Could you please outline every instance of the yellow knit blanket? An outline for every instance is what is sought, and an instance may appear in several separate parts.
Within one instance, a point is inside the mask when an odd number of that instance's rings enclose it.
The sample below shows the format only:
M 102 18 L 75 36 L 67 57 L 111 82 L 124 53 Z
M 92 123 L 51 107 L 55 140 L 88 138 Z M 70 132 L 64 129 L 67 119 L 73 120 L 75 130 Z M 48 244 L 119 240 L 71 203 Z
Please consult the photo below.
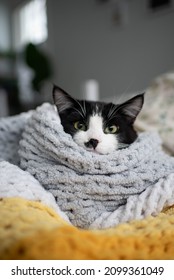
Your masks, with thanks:
M 114 228 L 105 230 L 81 230 L 68 224 L 57 215 L 52 209 L 45 206 L 41 203 L 27 200 L 20 198 L 5 198 L 0 200 L 0 259 L 63 259 L 61 260 L 70 259 L 82 260 L 111 259 L 174 259 L 174 206 L 166 209 L 156 217 L 150 217 L 140 221 L 135 221 L 120 225 Z

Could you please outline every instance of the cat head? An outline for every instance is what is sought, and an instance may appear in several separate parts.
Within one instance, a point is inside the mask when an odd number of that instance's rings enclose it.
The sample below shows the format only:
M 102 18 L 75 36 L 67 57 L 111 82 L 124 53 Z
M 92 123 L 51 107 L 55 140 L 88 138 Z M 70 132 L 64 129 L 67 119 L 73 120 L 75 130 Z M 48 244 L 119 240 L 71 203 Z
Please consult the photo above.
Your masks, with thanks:
M 87 150 L 101 154 L 108 154 L 117 149 L 123 148 L 134 142 L 137 137 L 137 134 L 133 126 L 135 120 L 143 105 L 144 99 L 144 94 L 139 94 L 132 98 L 121 104 L 117 104 L 109 103 L 80 100 L 74 98 L 58 86 L 53 86 L 53 99 L 58 111 L 63 128 L 66 133 L 69 133 L 77 144 Z

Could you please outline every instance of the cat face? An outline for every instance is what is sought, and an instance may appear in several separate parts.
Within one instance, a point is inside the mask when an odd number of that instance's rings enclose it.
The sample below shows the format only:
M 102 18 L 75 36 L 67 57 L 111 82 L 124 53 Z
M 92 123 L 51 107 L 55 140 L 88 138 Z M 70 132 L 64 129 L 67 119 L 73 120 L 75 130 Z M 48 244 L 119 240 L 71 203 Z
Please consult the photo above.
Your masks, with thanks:
M 61 122 L 65 132 L 70 134 L 78 145 L 89 151 L 101 154 L 107 154 L 111 153 L 117 149 L 123 148 L 134 142 L 137 137 L 137 134 L 133 127 L 134 122 L 143 105 L 144 99 L 144 95 L 142 94 L 136 96 L 121 104 L 117 104 L 100 102 L 95 102 L 75 99 L 59 87 L 55 86 L 53 88 L 53 98 L 59 114 Z

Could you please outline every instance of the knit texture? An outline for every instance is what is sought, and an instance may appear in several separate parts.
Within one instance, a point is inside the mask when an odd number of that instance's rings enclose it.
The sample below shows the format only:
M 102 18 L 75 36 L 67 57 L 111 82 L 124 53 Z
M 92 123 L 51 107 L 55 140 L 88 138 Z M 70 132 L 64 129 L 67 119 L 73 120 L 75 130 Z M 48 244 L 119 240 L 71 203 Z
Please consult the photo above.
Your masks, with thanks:
M 125 149 L 119 150 L 109 155 L 98 155 L 87 151 L 77 145 L 72 139 L 70 135 L 65 133 L 61 124 L 58 114 L 50 104 L 44 104 L 35 111 L 25 127 L 20 146 L 19 152 L 21 160 L 21 165 L 22 169 L 26 170 L 37 179 L 44 188 L 52 193 L 62 211 L 67 214 L 71 222 L 76 226 L 83 228 L 105 228 L 112 227 L 122 222 L 129 221 L 133 219 L 141 219 L 149 215 L 157 215 L 165 206 L 174 204 L 174 158 L 167 155 L 161 150 L 161 141 L 157 134 L 149 133 L 142 133 L 134 143 Z
M 52 194 L 44 189 L 41 185 L 32 175 L 27 172 L 20 169 L 19 167 L 12 164 L 6 161 L 1 161 L 0 164 L 0 198 L 4 198 L 17 197 L 23 198 L 34 201 L 39 201 L 48 206 L 54 209 L 58 215 L 64 219 L 64 220 L 69 221 L 68 218 L 65 213 L 62 212 L 56 202 Z
M 161 213 L 156 217 L 151 217 L 138 221 L 133 221 L 129 223 L 122 224 L 114 228 L 100 231 L 96 230 L 81 230 L 67 224 L 51 209 L 45 206 L 41 203 L 18 198 L 6 198 L 0 200 L 0 259 L 20 259 L 29 260 L 27 259 L 51 260 L 55 259 L 60 260 L 111 260 L 124 259 L 128 260 L 133 259 L 157 260 L 174 259 L 174 232 L 173 228 L 174 222 L 174 206 L 163 213 Z

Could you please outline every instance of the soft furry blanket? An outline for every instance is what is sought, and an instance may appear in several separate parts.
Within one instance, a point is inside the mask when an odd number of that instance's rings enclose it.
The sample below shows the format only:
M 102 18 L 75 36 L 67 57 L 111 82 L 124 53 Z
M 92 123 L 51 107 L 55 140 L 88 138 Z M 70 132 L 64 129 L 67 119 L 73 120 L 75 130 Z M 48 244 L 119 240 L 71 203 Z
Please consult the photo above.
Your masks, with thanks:
M 70 135 L 66 134 L 61 126 L 59 117 L 53 106 L 48 104 L 44 104 L 31 114 L 24 124 L 22 138 L 19 151 L 22 169 L 28 172 L 36 178 L 37 182 L 54 196 L 59 207 L 69 218 L 73 225 L 83 228 L 106 228 L 115 226 L 119 223 L 135 219 L 141 219 L 149 215 L 156 215 L 166 206 L 174 204 L 174 158 L 167 155 L 161 150 L 161 143 L 157 134 L 143 133 L 139 136 L 136 142 L 127 148 L 122 150 L 116 151 L 110 155 L 99 155 L 86 151 L 78 146 L 72 139 Z M 18 122 L 21 118 L 16 121 L 16 126 L 18 126 Z
M 165 150 L 174 156 L 174 72 L 170 72 L 162 75 L 156 78 L 148 88 L 146 92 L 145 102 L 143 106 L 143 109 L 138 116 L 137 121 L 136 119 L 135 125 L 138 130 L 145 131 L 158 131 L 163 143 Z
M 111 259 L 115 260 L 120 259 L 124 260 L 137 259 L 155 260 L 174 259 L 174 207 L 165 210 L 165 213 L 161 213 L 156 217 L 148 217 L 145 219 L 119 225 L 112 229 L 100 230 L 82 230 L 67 224 L 65 221 L 50 208 L 39 202 L 18 198 L 11 197 L 2 199 L 0 201 L 0 259 L 26 259 L 40 259 L 50 260 L 54 259 L 65 260 L 70 260 L 74 259 L 78 260 L 91 259 L 109 260 Z

